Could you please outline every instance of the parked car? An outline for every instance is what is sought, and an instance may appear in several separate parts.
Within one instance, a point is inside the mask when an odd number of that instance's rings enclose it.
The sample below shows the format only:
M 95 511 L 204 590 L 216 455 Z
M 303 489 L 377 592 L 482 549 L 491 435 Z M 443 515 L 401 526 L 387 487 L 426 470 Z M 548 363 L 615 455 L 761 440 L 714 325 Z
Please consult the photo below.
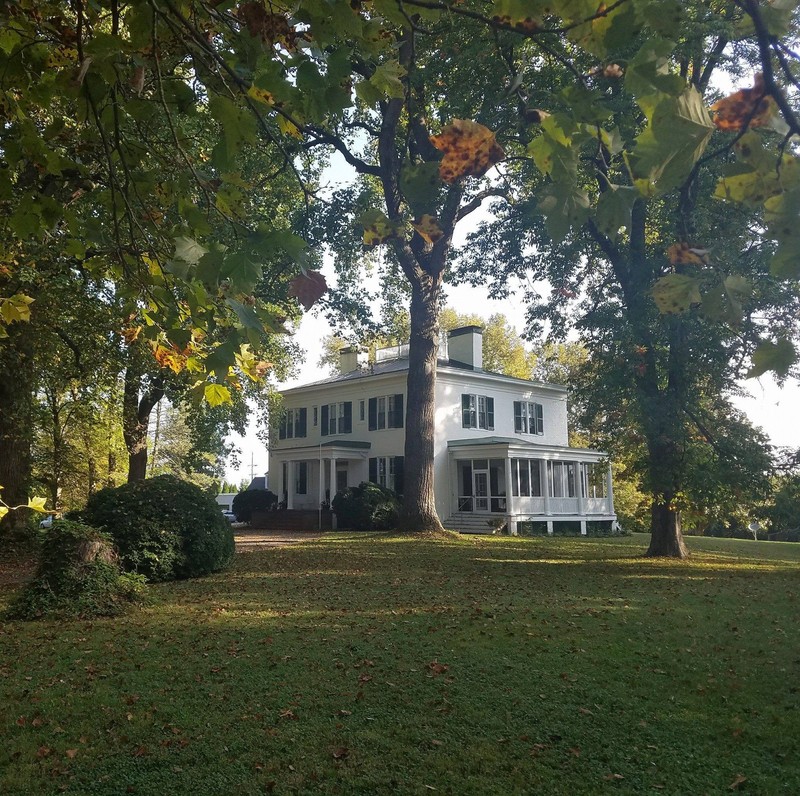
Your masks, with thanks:
M 225 518 L 231 523 L 237 522 L 236 516 L 233 511 L 227 510 L 223 510 L 222 513 Z
M 52 527 L 54 520 L 54 515 L 50 514 L 39 522 L 39 529 L 48 529 Z

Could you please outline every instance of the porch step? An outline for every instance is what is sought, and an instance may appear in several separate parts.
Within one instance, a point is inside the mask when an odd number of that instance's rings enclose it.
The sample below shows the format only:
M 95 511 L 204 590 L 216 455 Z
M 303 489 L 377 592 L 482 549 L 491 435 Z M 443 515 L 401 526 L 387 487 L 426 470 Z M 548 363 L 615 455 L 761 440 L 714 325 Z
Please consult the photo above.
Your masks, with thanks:
M 460 512 L 452 514 L 445 522 L 444 527 L 455 530 L 463 534 L 483 534 L 490 535 L 494 533 L 496 527 L 495 522 L 498 520 L 506 520 L 503 514 L 478 514 L 470 512 Z

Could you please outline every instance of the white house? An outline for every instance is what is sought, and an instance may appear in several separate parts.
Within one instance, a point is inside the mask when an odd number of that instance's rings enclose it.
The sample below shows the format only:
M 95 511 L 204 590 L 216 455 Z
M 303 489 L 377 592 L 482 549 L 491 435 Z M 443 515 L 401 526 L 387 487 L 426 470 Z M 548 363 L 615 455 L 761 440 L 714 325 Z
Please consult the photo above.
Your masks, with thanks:
M 543 522 L 550 533 L 558 522 L 580 523 L 581 532 L 586 534 L 587 522 L 615 522 L 610 469 L 605 453 L 568 446 L 567 388 L 497 374 L 482 370 L 482 330 L 474 325 L 453 330 L 441 348 L 437 371 L 434 458 L 436 509 L 445 526 L 467 532 L 485 532 L 505 523 L 512 534 L 517 532 L 520 523 Z M 359 369 L 356 352 L 346 348 L 341 354 L 341 376 L 283 391 L 283 413 L 271 439 L 269 457 L 272 486 L 289 511 L 317 510 L 340 490 L 370 480 L 402 493 L 407 366 L 407 345 L 378 350 L 375 365 Z

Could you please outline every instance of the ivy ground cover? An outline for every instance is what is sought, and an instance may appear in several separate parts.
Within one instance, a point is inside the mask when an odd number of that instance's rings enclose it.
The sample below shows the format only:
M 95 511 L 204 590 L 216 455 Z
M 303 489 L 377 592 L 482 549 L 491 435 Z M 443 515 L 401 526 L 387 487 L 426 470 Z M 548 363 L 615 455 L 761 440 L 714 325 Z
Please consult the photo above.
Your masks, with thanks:
M 798 615 L 799 545 L 690 539 L 693 556 L 689 562 L 643 560 L 646 539 L 514 539 L 494 537 L 431 541 L 363 534 L 329 536 L 317 541 L 238 555 L 233 570 L 212 577 L 152 587 L 152 605 L 123 620 L 0 624 L 0 791 L 4 794 L 121 794 L 399 793 L 498 794 L 800 792 L 800 627 Z M 7 603 L 12 586 L 0 592 L 0 603 Z

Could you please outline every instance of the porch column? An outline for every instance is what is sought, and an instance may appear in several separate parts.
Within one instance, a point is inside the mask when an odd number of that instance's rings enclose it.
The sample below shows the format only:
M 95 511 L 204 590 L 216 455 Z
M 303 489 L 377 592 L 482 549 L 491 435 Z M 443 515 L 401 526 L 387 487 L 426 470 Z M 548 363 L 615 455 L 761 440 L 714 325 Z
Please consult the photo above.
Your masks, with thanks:
M 610 514 L 614 514 L 614 504 L 613 487 L 612 470 L 611 465 L 609 462 L 607 473 L 607 498 L 608 510 Z
M 336 458 L 331 457 L 330 462 L 330 478 L 329 485 L 330 495 L 331 501 L 336 493 Z
M 551 516 L 550 500 L 550 482 L 548 470 L 548 460 L 542 459 L 540 462 L 540 471 L 542 482 L 542 490 L 544 501 L 544 515 Z M 552 533 L 552 523 L 548 523 L 548 533 Z
M 294 506 L 295 477 L 294 473 L 295 469 L 293 460 L 287 460 L 287 483 L 285 486 L 287 494 L 287 510 L 292 510 Z
M 511 460 L 508 454 L 505 459 L 505 482 L 506 504 L 507 521 L 508 533 L 513 536 L 517 536 L 517 523 L 514 517 L 512 503 L 513 497 Z
M 330 464 L 330 475 L 329 488 L 330 500 L 332 501 L 336 493 L 336 458 L 331 455 Z M 332 528 L 335 530 L 338 526 L 337 518 L 334 513 L 332 516 Z
M 585 518 L 584 471 L 584 465 L 580 462 L 575 462 L 576 474 L 577 485 L 576 483 L 578 502 L 578 514 Z M 585 532 L 583 526 L 582 527 L 582 532 Z
M 324 466 L 324 461 L 320 456 L 319 461 L 318 490 L 318 498 L 320 509 L 321 509 L 322 504 L 325 500 L 325 489 Z

